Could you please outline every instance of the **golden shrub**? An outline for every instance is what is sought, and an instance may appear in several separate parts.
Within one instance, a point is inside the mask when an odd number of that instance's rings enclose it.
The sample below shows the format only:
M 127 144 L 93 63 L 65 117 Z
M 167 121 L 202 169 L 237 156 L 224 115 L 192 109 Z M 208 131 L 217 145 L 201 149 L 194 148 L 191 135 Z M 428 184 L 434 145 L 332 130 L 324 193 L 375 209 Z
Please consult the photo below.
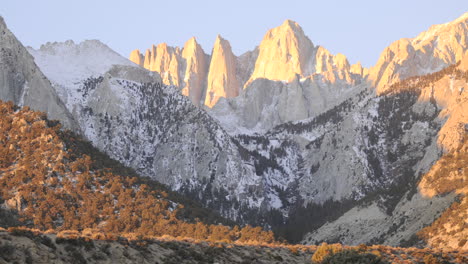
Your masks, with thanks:
M 343 248 L 341 244 L 328 244 L 325 242 L 318 247 L 316 251 L 313 255 L 312 258 L 312 262 L 317 263 L 319 263 L 323 261 L 326 257 L 330 255 L 335 254 L 343 250 Z

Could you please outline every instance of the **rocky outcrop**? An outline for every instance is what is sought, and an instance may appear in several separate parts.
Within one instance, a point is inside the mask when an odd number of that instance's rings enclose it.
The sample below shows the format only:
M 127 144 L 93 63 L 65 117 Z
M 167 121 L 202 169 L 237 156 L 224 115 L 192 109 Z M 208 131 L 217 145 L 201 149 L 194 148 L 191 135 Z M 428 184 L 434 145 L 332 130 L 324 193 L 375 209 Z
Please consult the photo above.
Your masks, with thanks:
M 280 81 L 289 81 L 295 78 L 296 74 L 302 77 L 309 75 L 313 72 L 311 63 L 311 59 L 314 53 L 314 46 L 308 37 L 306 37 L 301 27 L 295 22 L 287 19 L 282 25 L 267 32 L 258 48 L 259 53 L 254 70 L 246 86 L 256 79 L 261 78 Z
M 259 53 L 258 47 L 257 46 L 254 50 L 245 52 L 244 54 L 240 55 L 237 59 L 237 74 L 240 86 L 243 87 L 248 80 L 252 74 L 254 70 L 256 61 L 258 57 Z
M 334 107 L 347 98 L 361 90 L 364 84 L 353 86 L 349 84 L 338 81 L 334 83 L 330 82 L 322 75 L 316 75 L 301 79 L 297 74 L 296 78 L 288 82 L 273 81 L 265 79 L 259 79 L 255 80 L 235 98 L 227 99 L 221 99 L 208 113 L 218 120 L 229 133 L 236 134 L 246 131 L 264 132 L 276 126 L 287 122 L 308 119 Z
M 79 131 L 79 127 L 59 97 L 49 81 L 35 64 L 34 59 L 25 48 L 8 29 L 2 17 L 0 17 L 0 100 L 7 101 L 12 101 L 15 105 L 28 106 L 35 110 L 43 111 L 52 119 L 57 119 L 61 121 L 65 128 L 71 129 Z
M 153 45 L 151 50 L 146 53 L 144 67 L 152 71 L 157 72 L 160 74 L 164 84 L 177 86 L 177 87 L 181 86 L 183 78 L 182 79 L 181 74 L 180 49 L 178 48 L 169 47 L 166 43 L 162 43 L 156 46 Z
M 144 57 L 137 48 L 136 50 L 133 50 L 130 55 L 129 60 L 142 67 L 144 66 Z
M 463 55 L 468 49 L 468 12 L 452 22 L 433 26 L 413 39 L 402 39 L 394 42 L 383 51 L 376 65 L 369 70 L 369 80 L 372 81 L 379 94 L 387 91 L 391 84 L 412 76 L 421 75 L 437 71 L 462 59 Z
M 218 35 L 216 39 L 212 53 L 209 73 L 208 76 L 207 93 L 205 101 L 205 105 L 211 108 L 217 103 L 220 97 L 229 98 L 237 97 L 240 89 L 239 83 L 236 72 L 237 66 L 237 62 L 236 58 L 232 52 L 229 42 Z
M 148 49 L 143 57 L 143 67 L 149 70 L 160 74 L 164 84 L 176 86 L 180 90 L 182 94 L 189 97 L 193 103 L 197 106 L 204 102 L 204 97 L 206 90 L 206 80 L 208 73 L 209 58 L 205 53 L 194 37 L 185 43 L 184 47 L 181 51 L 179 47 L 169 47 L 166 43 L 162 43 L 156 46 L 154 44 L 151 49 Z M 130 56 L 130 60 L 138 64 L 138 57 L 132 52 Z
M 368 72 L 368 69 L 364 68 L 359 61 L 358 63 L 351 65 L 350 71 L 352 74 L 356 74 L 364 77 L 367 76 Z
M 185 43 L 182 53 L 182 57 L 185 61 L 184 86 L 182 90 L 182 94 L 188 96 L 195 105 L 198 106 L 203 102 L 206 83 L 206 77 L 208 73 L 208 67 L 207 56 L 204 52 L 200 45 L 197 43 L 195 38 L 193 37 Z

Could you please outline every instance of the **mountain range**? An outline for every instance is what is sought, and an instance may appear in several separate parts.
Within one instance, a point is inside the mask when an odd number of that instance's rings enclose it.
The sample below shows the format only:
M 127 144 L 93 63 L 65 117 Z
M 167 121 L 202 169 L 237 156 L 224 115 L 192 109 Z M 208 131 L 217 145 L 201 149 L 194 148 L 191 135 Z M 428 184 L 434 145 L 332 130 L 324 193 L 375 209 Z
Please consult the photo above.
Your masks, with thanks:
M 45 44 L 38 49 L 24 47 L 0 19 L 0 99 L 41 111 L 88 140 L 98 149 L 143 176 L 150 177 L 218 212 L 225 217 L 242 224 L 260 225 L 291 241 L 304 243 L 337 242 L 348 244 L 373 243 L 410 246 L 425 243 L 434 248 L 468 249 L 466 223 L 454 223 L 449 220 L 454 214 L 459 219 L 467 219 L 466 181 L 468 176 L 466 164 L 468 64 L 468 12 L 452 22 L 434 26 L 414 38 L 395 41 L 383 51 L 376 65 L 367 69 L 358 64 L 351 65 L 343 54 L 333 55 L 322 46 L 314 45 L 298 24 L 290 20 L 267 32 L 258 47 L 236 58 L 228 41 L 218 36 L 209 56 L 193 37 L 181 48 L 162 44 L 154 45 L 143 54 L 135 49 L 128 60 L 97 40 Z

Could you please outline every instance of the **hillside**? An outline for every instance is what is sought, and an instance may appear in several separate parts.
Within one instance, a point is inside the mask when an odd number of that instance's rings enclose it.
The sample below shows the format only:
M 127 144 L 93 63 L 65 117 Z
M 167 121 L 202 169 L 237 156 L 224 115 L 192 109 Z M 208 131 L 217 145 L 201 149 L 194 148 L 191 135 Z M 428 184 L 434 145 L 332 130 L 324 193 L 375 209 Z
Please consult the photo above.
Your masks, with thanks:
M 134 171 L 121 165 L 96 149 L 69 131 L 60 130 L 61 126 L 57 121 L 49 121 L 43 113 L 32 111 L 27 108 L 19 109 L 11 103 L 0 102 L 0 187 L 0 196 L 6 208 L 18 212 L 21 224 L 43 230 L 80 230 L 91 228 L 114 234 L 132 233 L 143 235 L 165 235 L 189 237 L 204 239 L 232 241 L 236 240 L 245 241 L 253 239 L 268 242 L 274 242 L 272 233 L 248 226 L 244 228 L 223 226 L 213 223 L 227 223 L 229 222 L 168 190 L 157 182 L 137 176 Z

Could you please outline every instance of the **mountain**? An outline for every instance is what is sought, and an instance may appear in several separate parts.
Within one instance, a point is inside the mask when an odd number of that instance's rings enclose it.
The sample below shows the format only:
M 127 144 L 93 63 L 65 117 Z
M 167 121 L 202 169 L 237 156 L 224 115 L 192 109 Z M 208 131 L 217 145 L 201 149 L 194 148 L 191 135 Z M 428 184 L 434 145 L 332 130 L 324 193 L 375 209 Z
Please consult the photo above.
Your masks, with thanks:
M 180 49 L 178 48 L 169 47 L 166 43 L 162 43 L 156 46 L 154 44 L 151 49 L 147 50 L 144 59 L 144 68 L 160 73 L 161 76 L 165 84 L 179 86 L 182 80 L 181 76 L 180 78 L 181 72 L 179 59 L 180 55 Z
M 296 22 L 287 19 L 282 25 L 267 32 L 259 46 L 254 50 L 237 57 L 232 52 L 229 42 L 218 36 L 213 47 L 208 71 L 194 71 L 187 69 L 184 76 L 193 76 L 198 79 L 207 79 L 206 85 L 201 86 L 202 94 L 201 100 L 211 115 L 218 120 L 229 133 L 236 133 L 247 130 L 264 131 L 282 123 L 300 120 L 314 116 L 337 105 L 355 91 L 350 88 L 362 82 L 366 71 L 360 64 L 350 65 L 345 56 L 341 54 L 333 55 L 323 47 L 314 45 Z M 147 69 L 171 76 L 175 73 L 159 68 L 155 68 L 152 63 L 142 65 Z M 163 82 L 168 85 L 174 85 L 181 89 L 184 95 L 188 95 L 184 84 L 172 82 L 163 78 Z M 141 63 L 139 51 L 133 51 L 129 59 L 140 65 Z M 151 62 L 158 49 L 153 47 L 153 51 L 148 50 L 144 57 Z M 177 51 L 173 57 L 178 64 L 188 61 L 178 56 Z M 199 105 L 198 96 L 193 103 Z M 179 48 L 170 48 L 175 51 Z M 165 65 L 172 63 L 167 61 Z
M 359 126 L 364 126 L 361 132 L 367 146 L 361 153 L 367 157 L 367 162 L 374 171 L 373 175 L 390 181 L 386 184 L 381 182 L 378 188 L 385 186 L 375 198 L 365 198 L 366 202 L 347 210 L 341 217 L 322 226 L 305 237 L 303 243 L 313 243 L 324 240 L 355 244 L 362 243 L 377 243 L 410 245 L 415 242 L 417 232 L 437 219 L 444 221 L 440 214 L 465 215 L 466 184 L 461 180 L 467 176 L 466 166 L 463 162 L 466 144 L 468 116 L 466 114 L 468 99 L 466 91 L 468 87 L 468 74 L 459 62 L 437 73 L 414 77 L 390 86 L 389 91 L 386 95 L 377 97 L 378 102 L 376 110 L 369 109 L 367 118 L 359 118 Z M 436 228 L 421 231 L 432 247 L 449 248 L 466 248 L 461 237 L 455 236 L 448 238 L 441 235 L 444 231 Z M 452 221 L 453 229 L 462 222 Z M 433 242 L 435 235 L 439 237 L 440 244 Z M 448 152 L 439 161 L 443 149 Z M 389 125 L 381 128 L 382 120 Z M 353 146 L 353 151 L 359 151 L 360 147 Z M 441 168 L 442 161 L 449 168 Z M 460 231 L 460 235 L 464 236 L 464 231 Z
M 18 105 L 26 105 L 36 110 L 45 111 L 52 119 L 59 119 L 66 128 L 79 130 L 78 126 L 50 83 L 35 63 L 34 59 L 16 38 L 8 29 L 2 17 L 0 17 L 0 76 L 0 100 L 11 101 Z
M 212 95 L 201 100 L 210 108 L 215 108 L 209 113 L 225 126 L 230 133 L 238 133 L 246 130 L 265 131 L 277 125 L 291 121 L 296 121 L 315 116 L 337 105 L 353 93 L 352 87 L 361 83 L 368 83 L 377 89 L 377 93 L 381 93 L 394 83 L 412 76 L 421 75 L 438 71 L 460 60 L 468 48 L 467 37 L 467 23 L 468 15 L 464 15 L 452 22 L 434 26 L 412 39 L 402 39 L 393 43 L 383 51 L 377 64 L 369 69 L 363 68 L 360 64 L 350 65 L 345 56 L 341 54 L 333 55 L 323 47 L 314 45 L 295 21 L 287 20 L 279 27 L 269 30 L 256 50 L 237 57 L 237 63 L 232 63 L 231 68 L 237 68 L 237 78 L 230 77 L 230 81 L 217 84 L 215 90 L 211 87 L 204 86 L 202 94 Z M 226 94 L 227 86 L 237 84 L 245 88 L 244 92 Z M 227 100 L 214 100 L 220 104 L 214 104 L 211 98 L 236 98 Z M 240 130 L 232 127 L 233 121 L 240 125 Z M 159 72 L 163 71 L 146 66 L 147 69 Z M 138 63 L 139 56 L 133 55 L 134 61 Z M 248 91 L 250 86 L 254 87 L 252 91 Z M 254 83 L 257 78 L 263 80 Z M 167 80 L 166 84 L 173 84 Z
M 426 243 L 441 248 L 444 240 L 453 248 L 464 248 L 461 236 L 446 236 L 446 219 L 461 212 L 465 206 L 462 190 L 447 188 L 441 193 L 423 182 L 426 177 L 439 179 L 440 173 L 432 166 L 453 156 L 463 161 L 467 118 L 465 113 L 467 84 L 466 71 L 467 59 L 432 73 L 413 77 L 408 73 L 408 79 L 389 82 L 385 91 L 375 87 L 371 78 L 376 68 L 366 69 L 359 64 L 350 65 L 343 55 L 332 55 L 322 47 L 313 45 L 295 22 L 288 21 L 267 33 L 260 46 L 252 51 L 235 58 L 228 44 L 219 37 L 210 57 L 192 39 L 182 50 L 162 44 L 146 52 L 143 62 L 139 52 L 132 53 L 138 64 L 130 63 L 102 43 L 76 44 L 70 42 L 50 44 L 64 49 L 30 50 L 40 68 L 52 82 L 85 136 L 97 148 L 143 175 L 168 185 L 171 189 L 187 195 L 237 222 L 262 225 L 293 242 L 314 243 L 325 241 L 350 244 L 367 243 L 383 243 L 396 246 Z M 213 98 L 219 93 L 227 92 L 226 85 L 235 83 L 236 78 L 240 88 L 248 83 L 236 98 L 220 98 L 213 108 L 195 106 L 209 95 L 196 89 L 201 83 L 212 84 Z M 466 170 L 463 162 L 443 162 L 458 172 L 450 176 L 462 186 Z M 457 31 L 448 31 L 441 39 L 458 39 Z M 417 68 L 418 59 L 408 58 L 404 65 Z M 261 64 L 271 56 L 275 56 L 268 67 Z M 444 26 L 459 25 L 463 17 Z M 284 67 L 292 70 L 286 75 L 281 75 Z M 55 71 L 63 70 L 68 72 L 54 76 Z M 425 242 L 415 236 L 420 231 Z M 453 203 L 454 210 L 444 213 Z M 61 50 L 58 60 L 55 50 Z M 107 58 L 97 59 L 100 53 Z M 385 69 L 391 72 L 399 67 Z M 70 68 L 74 61 L 81 62 Z
M 55 48 L 48 49 L 30 50 L 38 59 L 38 64 L 45 67 L 62 69 L 66 74 L 60 74 L 60 79 L 51 74 L 49 78 L 55 83 L 64 87 L 64 100 L 81 127 L 84 136 L 92 142 L 94 146 L 126 165 L 135 169 L 138 173 L 168 185 L 173 189 L 194 196 L 208 206 L 219 209 L 225 215 L 245 223 L 244 216 L 239 213 L 242 207 L 258 209 L 262 203 L 268 206 L 264 193 L 269 191 L 260 188 L 263 179 L 256 174 L 255 169 L 248 160 L 253 158 L 248 153 L 244 154 L 235 141 L 224 131 L 220 125 L 203 110 L 197 107 L 175 87 L 160 85 L 161 79 L 158 74 L 140 67 L 119 56 L 102 43 L 91 41 L 95 52 L 106 54 L 107 59 L 100 63 L 93 54 L 85 51 L 90 44 L 58 43 L 49 45 L 64 47 L 70 50 L 60 53 L 61 60 L 54 60 L 56 52 L 49 52 Z M 80 60 L 83 69 L 90 70 L 80 75 L 72 72 L 82 73 L 79 69 L 61 64 Z M 85 66 L 94 63 L 93 67 Z

